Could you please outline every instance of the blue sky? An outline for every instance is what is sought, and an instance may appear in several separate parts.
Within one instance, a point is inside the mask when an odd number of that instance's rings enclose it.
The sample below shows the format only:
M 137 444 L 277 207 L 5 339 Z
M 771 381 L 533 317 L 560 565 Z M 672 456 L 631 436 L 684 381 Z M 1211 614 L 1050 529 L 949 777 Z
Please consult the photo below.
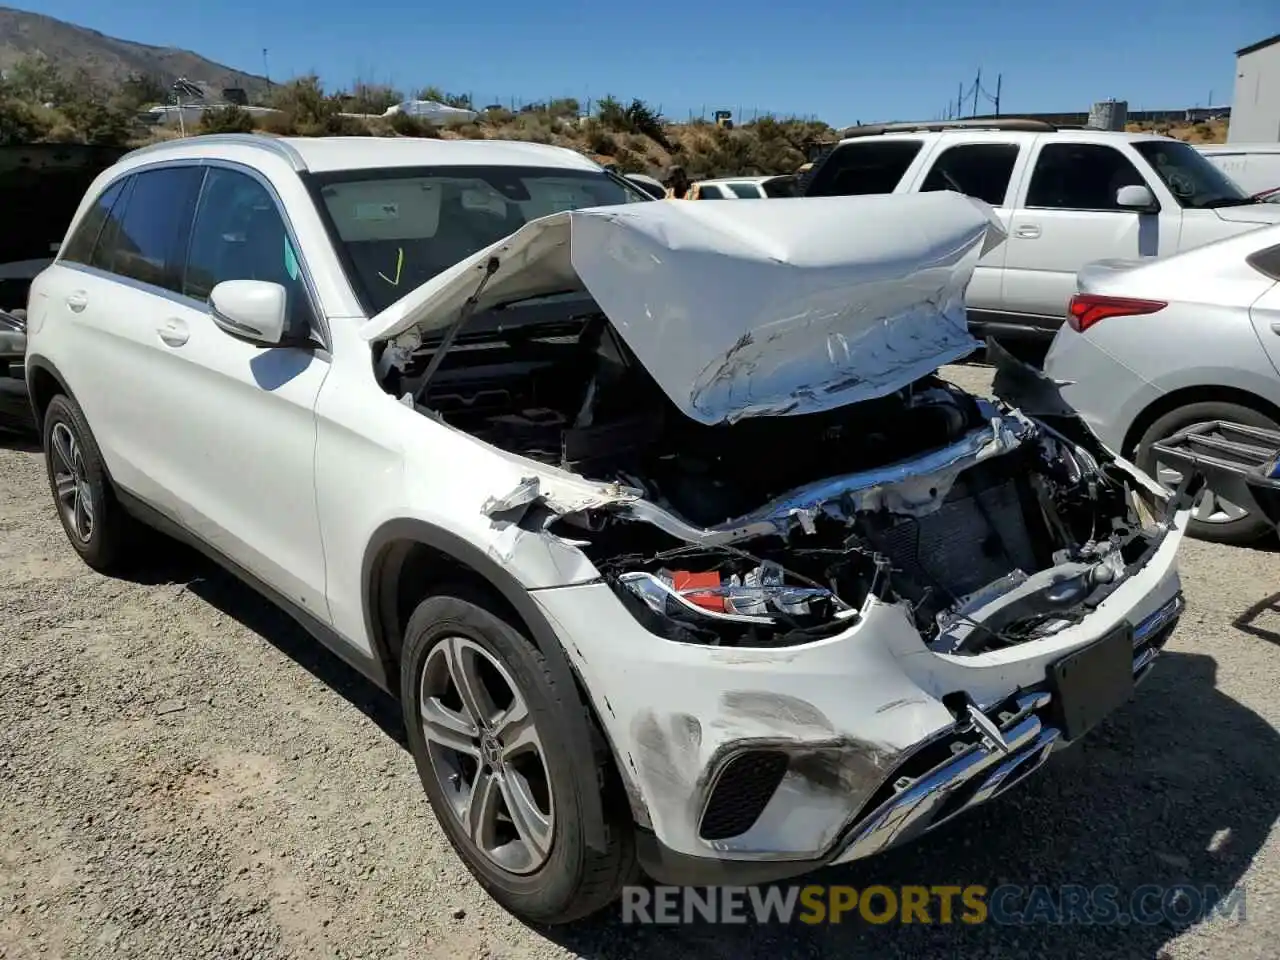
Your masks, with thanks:
M 412 89 L 432 84 L 453 92 L 470 92 L 480 104 L 562 96 L 643 98 L 674 119 L 715 109 L 810 114 L 835 124 L 938 117 L 982 69 L 983 86 L 994 93 L 996 74 L 1003 74 L 1002 112 L 1087 109 L 1091 102 L 1110 97 L 1129 100 L 1130 109 L 1156 109 L 1231 102 L 1235 49 L 1280 32 L 1280 2 L 1269 0 L 886 0 L 871 4 L 822 0 L 790 5 L 772 0 L 708 0 L 684 5 L 671 0 L 616 4 L 575 0 L 492 0 L 452 4 L 374 0 L 229 0 L 191 4 L 135 0 L 40 0 L 39 12 L 134 41 L 189 48 L 214 60 L 262 74 L 264 46 L 273 80 L 314 71 L 330 86 L 348 85 L 356 78 Z

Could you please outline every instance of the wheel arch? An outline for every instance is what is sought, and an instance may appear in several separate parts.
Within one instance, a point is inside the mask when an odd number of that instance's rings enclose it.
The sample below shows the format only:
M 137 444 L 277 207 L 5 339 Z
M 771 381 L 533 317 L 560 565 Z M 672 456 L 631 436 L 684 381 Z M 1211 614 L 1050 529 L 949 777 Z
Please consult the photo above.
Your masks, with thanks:
M 44 414 L 53 398 L 60 393 L 65 395 L 75 403 L 75 396 L 67 385 L 65 379 L 52 362 L 39 354 L 27 356 L 25 376 L 31 404 L 36 420 L 37 431 L 43 433 Z
M 1211 402 L 1233 403 L 1249 408 L 1267 416 L 1280 423 L 1280 407 L 1255 393 L 1244 389 L 1223 385 L 1197 385 L 1180 388 L 1163 394 L 1142 410 L 1130 425 L 1125 435 L 1121 453 L 1128 458 L 1134 455 L 1139 441 L 1147 430 L 1160 418 L 1180 408 L 1194 403 Z
M 550 623 L 524 587 L 509 572 L 473 544 L 438 526 L 416 519 L 396 519 L 386 522 L 376 530 L 366 549 L 362 567 L 364 620 L 370 641 L 385 670 L 389 689 L 397 693 L 400 687 L 400 658 L 405 626 L 415 605 L 432 592 L 432 585 L 463 581 L 483 591 L 494 603 L 494 612 L 506 615 L 540 650 L 559 687 L 575 691 L 595 726 L 595 732 L 608 742 L 590 699 Z M 599 794 L 582 797 L 587 843 L 601 852 L 608 847 L 607 828 Z M 591 756 L 598 751 L 591 732 L 578 726 L 577 743 L 569 745 L 579 756 Z M 617 754 L 609 747 L 610 757 L 617 772 Z

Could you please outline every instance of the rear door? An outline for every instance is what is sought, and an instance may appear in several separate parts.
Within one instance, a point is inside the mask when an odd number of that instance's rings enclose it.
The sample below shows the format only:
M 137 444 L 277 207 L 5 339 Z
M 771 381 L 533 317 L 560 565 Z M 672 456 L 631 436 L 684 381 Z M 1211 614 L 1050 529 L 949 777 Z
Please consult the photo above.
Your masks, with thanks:
M 1127 153 L 1113 145 L 1041 137 L 1037 144 L 1021 202 L 1011 216 L 1005 263 L 1001 309 L 1029 325 L 1050 333 L 1060 327 L 1069 299 L 1076 291 L 1076 273 L 1088 262 L 1105 259 L 1132 259 L 1175 252 L 1181 221 L 1180 207 L 1165 201 L 1156 212 L 1140 212 L 1120 207 L 1115 200 L 1120 186 L 1145 184 L 1157 198 L 1168 197 L 1161 185 L 1151 182 Z
M 56 266 L 58 298 L 47 308 L 79 342 L 59 359 L 113 477 L 121 488 L 165 510 L 173 507 L 174 476 L 162 441 L 156 435 L 157 384 L 163 380 L 162 357 L 156 328 L 171 311 L 178 286 L 177 252 L 190 227 L 191 213 L 203 171 L 198 165 L 177 165 L 144 169 L 114 183 L 90 210 L 68 242 Z
M 916 188 L 919 192 L 952 190 L 991 204 L 1008 232 L 1020 176 L 1025 165 L 1021 144 L 1014 137 L 1005 142 L 988 137 L 978 140 L 947 136 L 941 139 L 926 161 Z M 979 261 L 966 293 L 969 310 L 997 310 L 1001 306 L 1004 268 L 1008 246 L 1006 242 L 997 246 Z
M 1248 258 L 1249 266 L 1263 275 L 1277 282 L 1251 305 L 1250 316 L 1260 341 L 1276 369 L 1280 371 L 1280 244 L 1257 252 Z

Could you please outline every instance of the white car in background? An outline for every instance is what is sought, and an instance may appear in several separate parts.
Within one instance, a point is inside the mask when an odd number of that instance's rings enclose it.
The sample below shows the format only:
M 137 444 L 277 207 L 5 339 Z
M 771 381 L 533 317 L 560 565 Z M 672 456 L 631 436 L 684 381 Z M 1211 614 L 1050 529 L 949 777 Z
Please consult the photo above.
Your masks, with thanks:
M 1075 443 L 1005 403 L 970 396 L 934 373 L 978 346 L 965 330 L 963 291 L 978 259 L 1004 239 L 986 206 L 955 194 L 775 204 L 706 204 L 653 202 L 571 150 L 520 142 L 210 136 L 158 144 L 129 155 L 92 184 L 58 256 L 32 287 L 26 375 L 42 429 L 50 490 L 68 540 L 88 564 L 106 571 L 129 561 L 139 520 L 192 542 L 278 604 L 335 652 L 399 698 L 417 771 L 445 834 L 479 882 L 519 917 L 566 922 L 609 904 L 638 867 L 663 883 L 759 883 L 870 855 L 910 839 L 1011 788 L 1125 702 L 1150 668 L 1183 609 L 1176 559 L 1186 507 L 1084 435 Z M 1024 367 L 1001 370 L 1012 390 L 1044 383 Z
M 1256 198 L 1280 204 L 1280 143 L 1244 144 L 1197 144 L 1196 149 L 1244 190 Z
M 796 179 L 794 175 L 774 175 L 713 179 L 698 181 L 692 184 L 688 199 L 701 200 L 726 199 L 764 199 L 791 196 Z
M 1061 384 L 1061 393 L 1102 440 L 1172 490 L 1183 480 L 1179 471 L 1160 459 L 1155 446 L 1183 430 L 1221 421 L 1274 432 L 1280 424 L 1280 227 L 1268 227 L 1161 260 L 1104 262 L 1087 266 L 1080 274 L 1079 291 L 1045 361 L 1045 374 Z M 1210 489 L 1197 503 L 1190 534 L 1226 543 L 1247 544 L 1271 532 L 1272 522 Z
M 1186 142 L 1154 135 L 1056 127 L 1036 120 L 1008 120 L 876 125 L 854 129 L 815 165 L 803 188 L 807 197 L 955 191 L 984 200 L 994 207 L 1010 239 L 982 259 L 967 292 L 970 321 L 977 333 L 1046 346 L 1062 323 L 1080 268 L 1098 259 L 1164 257 L 1280 221 L 1280 206 L 1256 202 Z

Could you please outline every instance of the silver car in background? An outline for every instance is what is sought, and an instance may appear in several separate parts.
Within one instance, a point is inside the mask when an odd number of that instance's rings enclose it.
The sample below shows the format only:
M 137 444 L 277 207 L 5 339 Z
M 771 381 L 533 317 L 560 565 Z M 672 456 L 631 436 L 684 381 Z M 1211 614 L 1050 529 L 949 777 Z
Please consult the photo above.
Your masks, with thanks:
M 1172 465 L 1161 463 L 1153 446 L 1186 428 L 1218 420 L 1271 430 L 1280 429 L 1280 227 L 1267 227 L 1160 260 L 1104 261 L 1087 266 L 1079 275 L 1079 293 L 1070 303 L 1068 319 L 1055 338 L 1045 362 L 1045 372 L 1061 385 L 1062 396 L 1111 449 L 1132 461 L 1169 488 L 1182 478 Z M 1204 539 L 1233 544 L 1251 543 L 1274 529 L 1268 521 L 1209 490 L 1199 500 L 1189 534 Z

